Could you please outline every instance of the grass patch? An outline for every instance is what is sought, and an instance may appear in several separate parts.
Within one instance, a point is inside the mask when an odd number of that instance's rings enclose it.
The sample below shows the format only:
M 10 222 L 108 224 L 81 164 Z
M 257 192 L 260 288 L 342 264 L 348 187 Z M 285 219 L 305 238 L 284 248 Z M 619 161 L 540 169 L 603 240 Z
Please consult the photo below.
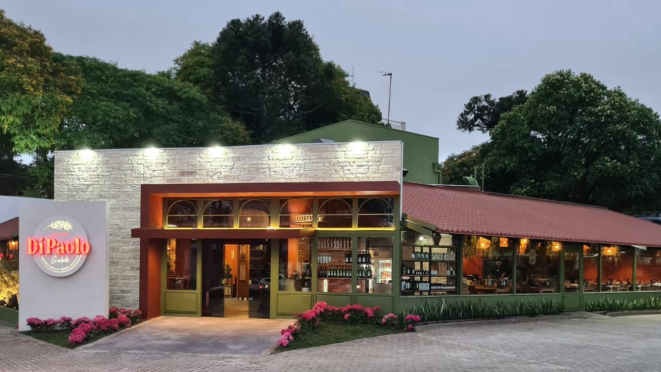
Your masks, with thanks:
M 21 332 L 22 334 L 33 337 L 33 338 L 59 346 L 64 347 L 69 349 L 73 349 L 77 347 L 97 340 L 110 334 L 100 334 L 96 336 L 89 341 L 87 341 L 80 345 L 73 345 L 69 344 L 68 339 L 69 335 L 71 334 L 71 330 L 56 330 L 54 331 L 43 331 L 39 332 L 35 331 L 29 331 Z
M 321 323 L 319 327 L 303 332 L 295 334 L 295 341 L 291 343 L 285 348 L 277 348 L 276 352 L 308 348 L 354 340 L 359 339 L 386 335 L 390 334 L 399 333 L 399 330 L 393 327 L 370 324 L 350 324 L 327 321 Z

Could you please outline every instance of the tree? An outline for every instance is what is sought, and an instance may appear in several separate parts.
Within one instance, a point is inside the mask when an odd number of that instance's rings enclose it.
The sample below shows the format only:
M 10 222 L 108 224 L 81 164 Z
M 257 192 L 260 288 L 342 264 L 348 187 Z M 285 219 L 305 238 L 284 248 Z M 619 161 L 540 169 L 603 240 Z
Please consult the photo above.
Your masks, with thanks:
M 575 74 L 567 70 L 546 75 L 530 95 L 525 104 L 516 107 L 502 117 L 498 125 L 492 130 L 486 163 L 491 173 L 504 180 L 495 191 L 559 200 L 600 205 L 621 211 L 646 210 L 659 205 L 661 185 L 661 122 L 657 113 L 635 100 L 630 99 L 620 88 L 610 89 L 587 73 Z
M 93 149 L 142 147 L 148 145 L 167 147 L 200 147 L 212 144 L 237 145 L 250 143 L 250 135 L 243 125 L 233 120 L 210 103 L 207 97 L 194 85 L 140 71 L 122 69 L 111 63 L 88 57 L 63 56 L 58 54 L 54 58 L 74 64 L 81 70 L 84 83 L 82 91 L 75 101 L 71 110 L 62 121 L 58 131 L 47 147 L 37 148 L 35 163 L 30 169 L 31 175 L 38 179 L 37 185 L 29 191 L 30 195 L 52 197 L 53 186 L 52 181 L 53 170 L 52 151 L 74 149 L 88 147 Z
M 459 154 L 452 154 L 443 162 L 442 171 L 442 180 L 444 184 L 450 184 L 461 185 L 465 184 L 463 176 L 473 176 L 476 172 L 480 173 L 481 169 L 477 170 L 481 165 L 480 151 L 483 145 L 477 145 Z M 476 178 L 481 180 L 481 174 Z
M 300 20 L 286 21 L 282 14 L 276 12 L 266 19 L 258 14 L 245 20 L 233 19 L 223 29 L 209 51 L 204 43 L 194 43 L 190 50 L 175 61 L 174 76 L 178 79 L 196 84 L 204 90 L 212 89 L 211 97 L 214 103 L 220 105 L 236 120 L 243 122 L 251 132 L 253 143 L 263 143 L 348 118 L 360 119 L 375 123 L 380 122 L 380 112 L 370 101 L 348 83 L 345 72 L 332 63 L 325 63 L 320 56 L 319 49 Z M 214 77 L 209 81 L 209 70 Z
M 528 97 L 526 90 L 518 90 L 512 94 L 494 100 L 490 94 L 486 94 L 482 96 L 474 96 L 464 105 L 464 109 L 457 119 L 457 128 L 462 131 L 471 132 L 475 130 L 486 133 L 493 129 L 499 122 L 502 115 L 510 111 L 516 106 L 524 104 Z
M 47 147 L 65 115 L 72 107 L 73 101 L 81 89 L 80 73 L 73 65 L 54 60 L 52 48 L 46 44 L 44 35 L 40 32 L 22 24 L 18 24 L 6 17 L 4 11 L 0 10 L 0 124 L 4 132 L 11 134 L 15 150 L 19 152 L 30 152 L 39 147 Z

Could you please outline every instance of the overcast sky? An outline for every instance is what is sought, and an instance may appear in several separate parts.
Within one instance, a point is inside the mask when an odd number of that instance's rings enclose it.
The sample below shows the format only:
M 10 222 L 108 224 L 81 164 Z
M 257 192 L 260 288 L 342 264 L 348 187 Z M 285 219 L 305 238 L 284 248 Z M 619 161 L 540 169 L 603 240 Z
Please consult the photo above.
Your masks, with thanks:
M 333 60 L 350 73 L 353 68 L 355 85 L 369 91 L 385 117 L 388 103 L 388 81 L 378 71 L 393 71 L 391 119 L 407 122 L 408 130 L 440 138 L 440 159 L 462 151 L 487 139 L 486 135 L 461 133 L 455 129 L 456 119 L 469 97 L 482 94 L 505 95 L 519 89 L 532 89 L 543 75 L 561 69 L 589 72 L 610 87 L 621 86 L 627 94 L 658 111 L 661 105 L 661 1 L 388 1 L 293 1 L 218 1 L 115 0 L 109 1 L 69 0 L 3 0 L 0 5 L 13 20 L 23 22 L 43 31 L 49 44 L 59 51 L 67 54 L 92 56 L 115 62 L 121 67 L 155 72 L 171 67 L 173 59 L 184 52 L 193 40 L 213 41 L 228 20 L 281 11 L 287 19 L 301 19 L 320 47 L 324 59 Z

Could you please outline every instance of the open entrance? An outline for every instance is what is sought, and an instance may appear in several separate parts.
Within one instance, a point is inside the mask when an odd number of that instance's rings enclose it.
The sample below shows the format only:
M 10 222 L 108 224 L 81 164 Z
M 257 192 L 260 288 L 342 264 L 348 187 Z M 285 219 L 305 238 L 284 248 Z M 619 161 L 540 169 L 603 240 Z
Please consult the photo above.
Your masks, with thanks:
M 204 239 L 202 246 L 202 285 L 201 302 L 202 316 L 241 318 L 270 318 L 270 295 L 271 291 L 270 278 L 271 269 L 270 262 L 270 242 L 266 240 L 236 240 Z

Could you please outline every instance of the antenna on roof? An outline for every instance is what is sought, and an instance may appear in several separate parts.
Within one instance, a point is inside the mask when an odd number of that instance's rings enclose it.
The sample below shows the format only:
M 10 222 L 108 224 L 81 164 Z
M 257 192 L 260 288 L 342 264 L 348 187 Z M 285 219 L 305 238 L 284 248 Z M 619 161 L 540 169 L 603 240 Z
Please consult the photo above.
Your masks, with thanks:
M 354 86 L 355 86 L 354 75 L 354 68 L 352 65 L 351 74 L 351 85 Z

